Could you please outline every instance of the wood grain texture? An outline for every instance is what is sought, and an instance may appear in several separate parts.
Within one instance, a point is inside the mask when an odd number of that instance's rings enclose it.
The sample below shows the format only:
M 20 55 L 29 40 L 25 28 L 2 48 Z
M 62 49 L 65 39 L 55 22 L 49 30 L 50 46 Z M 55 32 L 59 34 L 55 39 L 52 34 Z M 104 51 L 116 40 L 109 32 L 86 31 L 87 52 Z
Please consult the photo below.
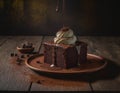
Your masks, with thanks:
M 120 64 L 119 59 L 120 61 L 120 37 L 106 37 L 102 36 L 104 37 L 80 37 L 80 41 L 81 40 L 88 43 L 88 52 L 94 54 L 104 57 L 108 63 L 107 67 L 106 68 L 91 75 L 91 78 L 93 79 L 90 80 L 92 87 L 94 91 L 120 91 Z
M 0 36 L 0 46 L 2 46 L 7 40 L 7 39 L 11 38 L 8 36 Z
M 81 75 L 79 77 L 79 75 L 75 77 L 76 76 L 71 75 L 73 76 L 60 75 L 60 76 L 55 75 L 51 75 L 47 74 L 49 75 L 43 75 L 45 76 L 40 75 L 32 76 L 34 79 L 33 81 L 35 82 L 32 84 L 31 91 L 91 91 L 91 89 L 88 82 L 84 80 L 82 81 L 81 77 L 80 79 Z M 43 42 L 48 41 L 49 41 L 53 40 L 54 36 L 46 36 L 43 41 Z M 43 53 L 43 49 L 44 49 L 42 45 L 40 52 Z
M 14 65 L 11 61 L 10 53 L 17 53 L 16 46 L 17 46 L 22 43 L 25 41 L 23 40 L 28 40 L 29 42 L 29 40 L 34 43 L 37 44 L 39 42 L 40 44 L 41 40 L 41 37 L 30 37 L 23 36 L 19 37 L 12 37 L 7 40 L 1 47 L 0 60 L 1 65 L 0 66 L 0 90 L 4 90 L 13 91 L 13 90 L 17 91 L 15 90 L 20 91 L 28 91 L 29 89 L 30 83 L 31 83 L 28 75 L 30 71 L 25 65 L 18 65 L 14 63 Z M 37 38 L 37 42 L 36 40 Z
M 35 51 L 40 51 L 38 52 L 43 53 L 43 46 L 41 46 L 42 43 L 46 41 L 50 41 L 53 40 L 54 36 L 47 36 L 43 38 L 42 36 L 0 36 L 0 90 L 6 90 L 11 91 L 15 90 L 20 91 L 120 91 L 120 61 L 119 63 L 120 57 L 120 37 L 109 37 L 99 36 L 101 37 L 93 36 L 79 36 L 79 40 L 86 42 L 88 45 L 88 53 L 90 53 L 98 55 L 104 57 L 105 59 L 108 63 L 108 65 L 103 69 L 94 73 L 89 74 L 85 75 L 77 75 L 76 77 L 72 76 L 74 77 L 63 75 L 62 76 L 56 75 L 46 75 L 43 73 L 38 73 L 31 70 L 23 63 L 22 65 L 19 65 L 11 63 L 11 60 L 10 53 L 17 53 L 16 47 L 25 41 L 28 41 L 33 43 L 36 47 L 35 46 Z

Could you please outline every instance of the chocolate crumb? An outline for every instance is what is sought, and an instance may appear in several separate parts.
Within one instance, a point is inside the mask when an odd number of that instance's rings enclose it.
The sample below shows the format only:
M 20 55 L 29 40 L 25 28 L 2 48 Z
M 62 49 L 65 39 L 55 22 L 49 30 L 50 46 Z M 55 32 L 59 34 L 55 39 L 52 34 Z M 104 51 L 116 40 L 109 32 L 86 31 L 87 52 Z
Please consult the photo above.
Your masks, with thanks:
M 40 64 L 42 63 L 39 61 L 35 61 Z
M 15 56 L 17 56 L 19 55 L 15 53 Z
M 21 58 L 24 58 L 24 55 L 21 55 Z
M 40 80 L 37 81 L 38 84 L 42 84 Z
M 69 29 L 69 27 L 64 27 L 60 30 L 64 31 L 68 31 Z
M 28 58 L 30 55 L 27 55 Z
M 14 55 L 14 53 L 9 54 L 11 55 L 12 58 Z

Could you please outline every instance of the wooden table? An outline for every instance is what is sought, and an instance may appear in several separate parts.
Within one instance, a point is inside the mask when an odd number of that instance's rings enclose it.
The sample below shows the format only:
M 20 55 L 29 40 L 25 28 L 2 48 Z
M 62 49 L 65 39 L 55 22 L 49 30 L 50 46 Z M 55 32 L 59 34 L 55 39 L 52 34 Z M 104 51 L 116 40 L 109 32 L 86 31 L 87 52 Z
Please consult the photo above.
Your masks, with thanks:
M 76 78 L 72 78 L 66 77 L 69 79 L 63 79 L 48 77 L 50 76 L 41 75 L 35 72 L 30 69 L 23 63 L 22 65 L 18 65 L 14 63 L 11 62 L 11 59 L 10 54 L 13 53 L 17 53 L 16 47 L 25 41 L 33 42 L 31 43 L 35 44 L 35 51 L 37 51 L 42 54 L 43 50 L 42 42 L 46 41 L 51 40 L 55 37 L 51 36 L 0 36 L 0 91 L 24 91 L 28 92 L 33 91 L 93 91 L 91 92 L 98 91 L 120 91 L 120 37 L 112 37 L 98 36 L 100 37 L 94 36 L 78 36 L 78 39 L 87 43 L 88 43 L 88 53 L 90 53 L 102 56 L 103 57 L 105 57 L 108 62 L 108 64 L 106 68 L 97 72 L 90 74 L 85 75 L 87 74 L 78 75 L 77 80 Z

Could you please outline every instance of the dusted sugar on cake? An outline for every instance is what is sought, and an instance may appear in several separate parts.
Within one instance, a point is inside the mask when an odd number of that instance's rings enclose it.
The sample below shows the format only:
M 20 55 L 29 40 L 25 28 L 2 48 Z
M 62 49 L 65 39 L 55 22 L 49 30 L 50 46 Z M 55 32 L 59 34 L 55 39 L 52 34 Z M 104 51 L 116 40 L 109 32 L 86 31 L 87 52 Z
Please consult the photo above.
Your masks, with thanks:
M 69 68 L 76 67 L 78 64 L 78 53 L 76 47 L 73 45 L 58 44 L 57 45 L 53 42 L 45 42 L 44 45 L 44 62 L 52 65 L 53 64 L 58 67 L 65 68 Z

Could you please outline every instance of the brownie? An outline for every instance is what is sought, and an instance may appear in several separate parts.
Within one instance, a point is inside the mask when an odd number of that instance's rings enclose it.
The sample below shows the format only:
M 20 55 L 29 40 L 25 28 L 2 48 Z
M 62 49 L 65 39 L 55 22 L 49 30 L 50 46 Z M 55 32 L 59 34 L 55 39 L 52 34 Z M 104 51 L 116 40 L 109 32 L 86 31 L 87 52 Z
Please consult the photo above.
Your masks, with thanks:
M 77 67 L 79 63 L 80 64 L 85 64 L 87 61 L 87 44 L 83 42 L 78 41 L 76 44 L 77 45 L 70 45 L 60 44 L 56 44 L 52 42 L 44 42 L 44 62 L 48 64 L 53 64 L 58 67 L 64 68 L 68 68 Z M 76 46 L 79 46 L 80 47 L 80 51 L 78 55 L 78 52 Z
M 78 52 L 75 46 L 73 45 L 58 44 L 56 44 L 52 42 L 44 42 L 44 62 L 49 64 L 53 64 L 58 67 L 65 68 L 69 68 L 76 67 L 78 64 Z

